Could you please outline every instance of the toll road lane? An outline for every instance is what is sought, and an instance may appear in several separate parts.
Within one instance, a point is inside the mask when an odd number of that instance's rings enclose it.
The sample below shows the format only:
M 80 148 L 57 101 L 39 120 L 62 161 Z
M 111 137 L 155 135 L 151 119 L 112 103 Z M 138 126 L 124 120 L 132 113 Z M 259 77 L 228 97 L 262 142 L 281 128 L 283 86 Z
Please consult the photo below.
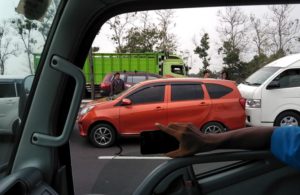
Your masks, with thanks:
M 74 187 L 75 189 L 75 194 L 81 195 L 82 194 L 93 194 L 128 195 L 132 193 L 149 173 L 159 165 L 170 159 L 162 155 L 140 155 L 139 142 L 137 138 L 133 139 L 123 139 L 119 142 L 123 150 L 120 155 L 115 155 L 120 152 L 120 148 L 116 147 L 106 148 L 102 149 L 91 146 L 86 139 L 80 137 L 78 129 L 75 127 L 70 140 L 71 155 Z M 193 166 L 196 173 L 202 173 L 230 163 L 231 162 L 226 162 L 222 163 L 213 163 L 197 165 Z

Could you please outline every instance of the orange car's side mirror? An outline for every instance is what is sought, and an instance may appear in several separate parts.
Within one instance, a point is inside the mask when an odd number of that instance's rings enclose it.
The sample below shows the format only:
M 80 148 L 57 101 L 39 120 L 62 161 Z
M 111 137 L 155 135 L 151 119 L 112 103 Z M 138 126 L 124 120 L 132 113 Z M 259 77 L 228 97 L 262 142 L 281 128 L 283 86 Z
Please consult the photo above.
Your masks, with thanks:
M 132 104 L 131 100 L 126 98 L 125 98 L 123 99 L 122 100 L 122 104 L 120 104 L 124 106 L 131 105 Z

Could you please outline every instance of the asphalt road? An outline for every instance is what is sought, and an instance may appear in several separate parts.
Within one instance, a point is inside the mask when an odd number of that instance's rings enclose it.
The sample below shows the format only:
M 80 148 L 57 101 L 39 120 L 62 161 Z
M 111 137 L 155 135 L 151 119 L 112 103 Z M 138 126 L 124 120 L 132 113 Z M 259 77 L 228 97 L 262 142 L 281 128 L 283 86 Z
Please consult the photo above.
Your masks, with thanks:
M 89 144 L 87 140 L 79 136 L 78 129 L 75 128 L 70 140 L 72 164 L 73 174 L 73 178 L 75 193 L 79 195 L 84 194 L 99 194 L 120 195 L 118 194 L 127 195 L 132 194 L 137 187 L 150 172 L 159 165 L 168 159 L 135 159 L 141 157 L 145 157 L 140 154 L 139 149 L 139 139 L 122 139 L 120 143 L 123 149 L 121 155 L 116 158 L 116 153 L 120 152 L 119 147 L 114 147 L 103 149 L 95 148 Z M 214 163 L 197 165 L 194 168 L 197 173 L 203 172 L 227 164 L 228 163 Z M 155 157 L 165 157 L 161 155 L 155 155 Z M 111 159 L 113 155 L 114 159 Z
M 122 195 L 130 194 L 135 190 L 138 185 L 153 169 L 166 160 L 124 159 L 98 159 L 98 157 L 108 157 L 115 156 L 121 150 L 117 147 L 113 147 L 104 149 L 95 148 L 89 144 L 87 140 L 79 136 L 78 129 L 75 129 L 70 140 L 72 164 L 75 193 L 79 195 L 82 194 L 124 194 Z M 120 144 L 123 148 L 122 157 L 130 156 L 131 157 L 141 156 L 139 152 L 139 141 L 136 139 L 122 139 Z

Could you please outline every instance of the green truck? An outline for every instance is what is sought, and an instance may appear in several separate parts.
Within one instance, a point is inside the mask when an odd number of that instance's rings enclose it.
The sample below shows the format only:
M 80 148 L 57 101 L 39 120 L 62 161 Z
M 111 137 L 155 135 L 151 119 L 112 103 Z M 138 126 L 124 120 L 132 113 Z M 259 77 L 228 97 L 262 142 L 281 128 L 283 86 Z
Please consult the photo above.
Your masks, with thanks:
M 102 81 L 106 74 L 113 72 L 124 72 L 122 71 L 131 72 L 144 72 L 158 74 L 167 77 L 184 77 L 187 73 L 188 69 L 185 65 L 182 59 L 181 59 L 175 55 L 166 55 L 162 53 L 104 53 L 93 53 L 92 58 L 92 62 L 93 66 L 90 65 L 91 60 L 87 59 L 83 68 L 83 72 L 85 76 L 87 84 L 87 91 L 91 92 L 91 76 L 93 73 L 94 79 L 93 77 L 96 93 L 99 89 L 99 85 Z M 39 63 L 40 54 L 34 54 L 34 64 L 35 66 Z M 92 66 L 94 71 L 91 71 Z

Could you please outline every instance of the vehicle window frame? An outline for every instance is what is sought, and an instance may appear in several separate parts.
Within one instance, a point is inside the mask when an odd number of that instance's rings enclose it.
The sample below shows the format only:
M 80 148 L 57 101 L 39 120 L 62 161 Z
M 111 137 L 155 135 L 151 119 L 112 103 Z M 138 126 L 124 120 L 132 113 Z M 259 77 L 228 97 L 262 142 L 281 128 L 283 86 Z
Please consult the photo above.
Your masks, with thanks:
M 205 99 L 205 94 L 202 84 L 204 83 L 187 83 L 181 82 L 183 83 L 179 83 L 173 82 L 175 83 L 170 83 L 170 102 L 174 102 L 189 101 L 200 101 Z M 194 99 L 178 100 L 173 100 L 172 97 L 172 86 L 175 85 L 199 85 L 201 90 L 202 90 L 202 98 L 200 99 Z
M 162 101 L 154 102 L 148 102 L 136 103 L 132 102 L 132 105 L 150 104 L 160 103 L 165 102 L 166 98 L 166 84 L 157 84 L 153 85 L 147 85 L 135 90 L 128 94 L 123 98 L 122 99 L 126 98 L 131 100 L 130 97 L 131 96 L 137 93 L 139 93 L 139 92 L 151 87 L 155 87 L 162 86 L 164 87 L 163 92 L 163 99 Z
M 175 64 L 171 65 L 171 73 L 180 75 L 184 75 L 185 73 L 184 66 L 180 65 L 173 65 Z M 181 69 L 181 73 L 174 72 L 175 67 L 176 68 L 180 68 Z
M 218 83 L 205 83 L 205 86 L 210 99 L 219 99 L 233 92 L 234 90 L 234 89 L 228 86 L 223 85 Z M 225 94 L 221 95 L 223 96 L 214 97 L 212 96 L 208 87 L 208 85 L 216 85 L 226 88 L 230 89 L 230 91 Z
M 291 69 L 287 69 L 278 74 L 271 82 L 274 81 L 278 81 L 278 82 L 280 85 L 280 79 L 281 79 L 283 74 L 289 71 L 297 71 L 299 74 L 299 78 L 300 76 L 300 68 L 289 68 Z M 300 87 L 300 83 L 299 86 L 285 86 L 283 87 L 279 85 L 279 86 L 278 89 L 282 89 L 291 88 Z M 288 75 L 286 76 L 290 76 L 292 75 Z
M 18 97 L 17 83 L 14 81 L 11 82 L 7 81 L 2 81 L 4 82 L 0 82 L 0 85 L 6 84 L 7 85 L 13 85 L 14 92 L 14 96 L 6 97 L 1 97 L 0 95 L 0 98 L 14 98 Z

